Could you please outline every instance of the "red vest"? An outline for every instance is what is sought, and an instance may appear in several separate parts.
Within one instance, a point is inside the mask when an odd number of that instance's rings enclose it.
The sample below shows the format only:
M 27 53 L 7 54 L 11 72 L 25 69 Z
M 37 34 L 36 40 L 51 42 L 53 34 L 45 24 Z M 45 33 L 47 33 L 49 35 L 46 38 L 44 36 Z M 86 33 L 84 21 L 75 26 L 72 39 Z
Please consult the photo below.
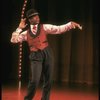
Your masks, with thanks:
M 32 33 L 30 29 L 27 31 L 27 41 L 31 52 L 32 51 L 42 50 L 49 45 L 48 44 L 46 33 L 43 28 L 43 25 L 39 25 L 38 28 L 37 34 L 35 35 Z

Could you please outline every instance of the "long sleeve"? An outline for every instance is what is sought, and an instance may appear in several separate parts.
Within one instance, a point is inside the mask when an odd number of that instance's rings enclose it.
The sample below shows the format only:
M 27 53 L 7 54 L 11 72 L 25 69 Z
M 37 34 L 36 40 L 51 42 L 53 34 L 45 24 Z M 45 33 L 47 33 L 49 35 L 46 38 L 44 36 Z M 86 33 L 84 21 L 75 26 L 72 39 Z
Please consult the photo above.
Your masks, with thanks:
M 58 25 L 45 24 L 43 24 L 44 29 L 47 33 L 52 34 L 60 34 L 64 32 L 68 31 L 74 27 L 72 25 L 70 21 L 69 23 L 57 26 Z
M 12 43 L 16 43 L 24 41 L 28 40 L 27 39 L 27 35 L 26 37 L 27 31 L 24 31 L 23 33 L 22 30 L 22 29 L 17 28 L 12 34 L 11 41 Z M 20 32 L 22 32 L 22 33 L 20 35 Z

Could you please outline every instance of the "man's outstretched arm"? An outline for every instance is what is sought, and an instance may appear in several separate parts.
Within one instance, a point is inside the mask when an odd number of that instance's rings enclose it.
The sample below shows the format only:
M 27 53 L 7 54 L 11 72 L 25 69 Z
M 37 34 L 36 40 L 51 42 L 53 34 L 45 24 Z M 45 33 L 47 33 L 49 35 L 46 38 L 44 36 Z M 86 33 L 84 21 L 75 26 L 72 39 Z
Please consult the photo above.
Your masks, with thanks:
M 66 24 L 60 25 L 59 26 L 50 24 L 44 24 L 44 29 L 47 33 L 52 34 L 59 34 L 63 33 L 72 29 L 76 29 L 77 28 L 81 30 L 82 30 L 82 26 L 79 26 L 81 25 L 75 22 L 71 21 Z

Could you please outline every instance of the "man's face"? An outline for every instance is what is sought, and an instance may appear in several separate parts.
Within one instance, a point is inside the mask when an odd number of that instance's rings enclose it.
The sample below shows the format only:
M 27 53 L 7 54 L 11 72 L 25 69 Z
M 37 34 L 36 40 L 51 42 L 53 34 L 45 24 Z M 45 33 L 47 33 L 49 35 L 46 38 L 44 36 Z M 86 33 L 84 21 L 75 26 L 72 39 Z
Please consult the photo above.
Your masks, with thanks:
M 39 24 L 40 23 L 40 19 L 38 15 L 34 15 L 36 16 L 33 16 L 28 19 L 31 25 Z

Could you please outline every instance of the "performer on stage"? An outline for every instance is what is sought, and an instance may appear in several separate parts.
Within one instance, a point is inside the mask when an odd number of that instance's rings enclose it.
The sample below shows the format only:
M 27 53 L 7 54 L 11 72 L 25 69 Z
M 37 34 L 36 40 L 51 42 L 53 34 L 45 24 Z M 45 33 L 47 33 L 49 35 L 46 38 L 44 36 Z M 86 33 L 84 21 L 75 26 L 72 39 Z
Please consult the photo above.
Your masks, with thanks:
M 26 12 L 26 18 L 22 19 L 18 27 L 12 34 L 11 41 L 12 43 L 16 43 L 24 41 L 27 41 L 30 49 L 30 55 L 29 55 L 31 66 L 31 80 L 29 81 L 27 94 L 24 99 L 25 100 L 32 100 L 33 96 L 34 97 L 36 90 L 36 89 L 38 86 L 41 75 L 43 75 L 44 82 L 43 85 L 43 91 L 41 100 L 50 100 L 50 93 L 52 81 L 52 75 L 53 75 L 52 71 L 53 71 L 52 67 L 53 61 L 52 63 L 52 58 L 53 56 L 51 52 L 51 47 L 50 49 L 49 44 L 47 39 L 47 35 L 50 34 L 61 34 L 72 29 L 73 29 L 77 28 L 82 29 L 80 25 L 78 23 L 71 21 L 65 24 L 57 26 L 58 25 L 46 24 L 41 24 L 40 21 L 39 13 L 34 9 L 31 9 Z M 30 26 L 27 30 L 23 31 L 23 29 L 27 26 L 26 19 L 28 19 L 28 20 L 30 24 L 29 26 Z

